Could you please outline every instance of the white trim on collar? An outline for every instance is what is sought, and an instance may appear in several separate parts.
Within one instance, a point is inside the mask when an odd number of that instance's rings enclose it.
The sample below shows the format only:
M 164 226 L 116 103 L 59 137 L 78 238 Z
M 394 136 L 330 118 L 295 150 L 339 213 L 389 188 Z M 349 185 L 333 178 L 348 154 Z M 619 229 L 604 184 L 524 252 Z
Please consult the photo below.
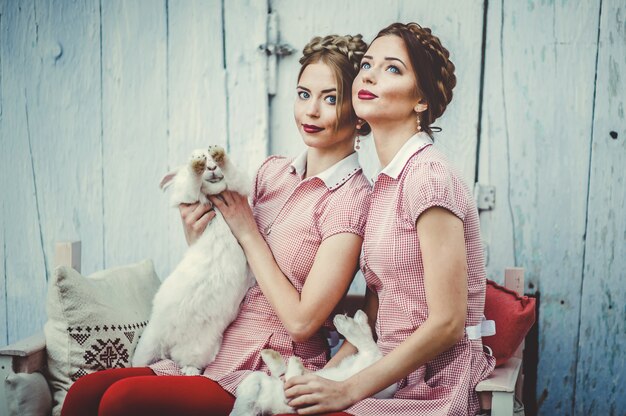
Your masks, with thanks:
M 357 152 L 353 152 L 342 160 L 320 173 L 308 179 L 315 177 L 321 179 L 329 190 L 337 189 L 340 186 L 361 169 L 358 158 Z M 305 151 L 294 159 L 290 166 L 290 173 L 298 175 L 301 179 L 306 171 L 307 156 L 307 152 Z
M 432 144 L 433 142 L 429 135 L 423 132 L 418 132 L 406 141 L 393 158 L 389 164 L 376 175 L 373 180 L 375 182 L 382 173 L 396 180 L 404 168 L 410 158 L 416 153 L 426 146 Z

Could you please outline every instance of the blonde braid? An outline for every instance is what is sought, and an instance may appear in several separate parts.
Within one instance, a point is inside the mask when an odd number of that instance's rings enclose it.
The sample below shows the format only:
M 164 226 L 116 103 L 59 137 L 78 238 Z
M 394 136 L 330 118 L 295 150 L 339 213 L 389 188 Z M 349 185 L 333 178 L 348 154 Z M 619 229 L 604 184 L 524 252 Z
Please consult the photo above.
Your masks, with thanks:
M 303 48 L 303 55 L 300 59 L 300 63 L 304 64 L 312 55 L 317 53 L 322 55 L 325 53 L 338 53 L 346 57 L 352 66 L 354 71 L 358 72 L 361 60 L 367 49 L 366 43 L 362 39 L 361 34 L 353 36 L 349 35 L 342 36 L 336 35 L 330 35 L 323 37 L 315 37 Z

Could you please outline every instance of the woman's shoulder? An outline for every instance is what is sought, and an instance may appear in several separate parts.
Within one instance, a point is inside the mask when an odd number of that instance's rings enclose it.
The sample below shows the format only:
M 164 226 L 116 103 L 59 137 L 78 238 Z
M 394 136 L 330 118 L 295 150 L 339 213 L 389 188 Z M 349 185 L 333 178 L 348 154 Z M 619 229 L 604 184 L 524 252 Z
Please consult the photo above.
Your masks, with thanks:
M 270 155 L 263 161 L 257 171 L 257 178 L 262 178 L 274 174 L 281 172 L 289 168 L 293 159 L 284 156 L 278 155 Z
M 456 182 L 458 181 L 463 182 L 462 176 L 443 152 L 433 146 L 428 147 L 417 153 L 410 158 L 405 168 L 402 176 L 405 181 L 408 180 L 411 182 L 430 182 L 434 179 L 445 180 Z
M 440 206 L 449 210 L 463 220 L 472 204 L 472 194 L 461 174 L 449 161 L 447 157 L 441 151 L 430 146 L 412 157 L 409 161 L 401 177 L 401 192 L 407 204 L 415 219 L 426 209 L 432 206 Z

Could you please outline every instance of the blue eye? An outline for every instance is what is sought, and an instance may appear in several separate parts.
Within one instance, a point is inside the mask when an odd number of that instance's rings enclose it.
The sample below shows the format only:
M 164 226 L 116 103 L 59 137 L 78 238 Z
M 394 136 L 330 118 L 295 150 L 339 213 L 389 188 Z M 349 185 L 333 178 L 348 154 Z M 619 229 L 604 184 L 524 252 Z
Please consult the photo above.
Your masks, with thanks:
M 297 93 L 300 99 L 306 99 L 310 98 L 310 94 L 308 92 L 304 91 L 298 91 Z
M 367 69 L 371 68 L 371 65 L 367 62 L 363 62 L 361 65 L 361 69 Z
M 332 95 L 325 97 L 324 101 L 325 100 L 328 103 L 332 105 L 335 105 L 337 101 L 337 100 L 336 96 L 333 96 Z
M 398 68 L 398 67 L 392 65 L 387 68 L 387 71 L 394 73 L 398 73 L 399 75 L 400 71 Z

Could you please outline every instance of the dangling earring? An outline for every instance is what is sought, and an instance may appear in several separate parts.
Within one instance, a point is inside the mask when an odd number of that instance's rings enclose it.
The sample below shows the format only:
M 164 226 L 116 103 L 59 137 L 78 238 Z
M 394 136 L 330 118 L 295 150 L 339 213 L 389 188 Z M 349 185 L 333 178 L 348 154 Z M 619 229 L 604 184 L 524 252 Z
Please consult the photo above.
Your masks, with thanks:
M 422 131 L 420 116 L 420 113 L 417 113 L 417 118 L 416 116 L 417 124 L 417 131 L 420 132 Z
M 363 120 L 359 119 L 356 125 L 357 136 L 356 139 L 354 148 L 355 150 L 359 150 L 360 148 L 360 139 L 359 132 L 363 126 Z

